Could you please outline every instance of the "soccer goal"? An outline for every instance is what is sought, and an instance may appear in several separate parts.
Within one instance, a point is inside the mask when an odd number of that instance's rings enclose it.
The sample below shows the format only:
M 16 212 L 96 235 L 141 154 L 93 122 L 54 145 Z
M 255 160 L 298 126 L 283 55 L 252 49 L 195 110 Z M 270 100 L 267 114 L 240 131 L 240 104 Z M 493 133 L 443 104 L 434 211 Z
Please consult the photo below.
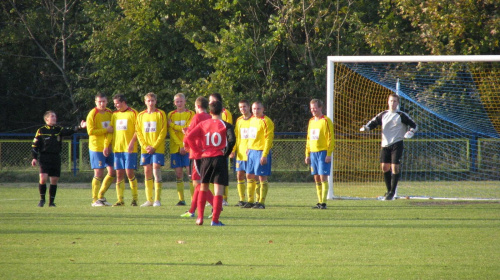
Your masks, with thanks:
M 389 94 L 396 93 L 401 97 L 400 109 L 408 113 L 419 126 L 419 130 L 413 138 L 404 141 L 405 149 L 401 166 L 402 174 L 397 193 L 397 198 L 472 199 L 500 199 L 500 55 L 479 56 L 328 56 L 327 75 L 327 115 L 334 121 L 335 143 L 333 171 L 330 177 L 329 199 L 340 198 L 354 198 L 363 199 L 376 198 L 386 192 L 379 161 L 379 155 L 381 140 L 380 127 L 368 133 L 360 133 L 358 129 L 381 111 L 387 110 L 387 99 Z

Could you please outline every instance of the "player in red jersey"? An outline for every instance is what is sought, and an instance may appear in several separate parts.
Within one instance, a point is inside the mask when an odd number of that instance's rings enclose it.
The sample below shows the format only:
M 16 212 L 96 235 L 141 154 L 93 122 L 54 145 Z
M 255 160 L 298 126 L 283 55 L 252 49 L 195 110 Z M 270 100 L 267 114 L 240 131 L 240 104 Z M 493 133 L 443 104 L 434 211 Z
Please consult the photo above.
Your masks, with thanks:
M 233 118 L 231 113 L 223 107 L 222 111 L 221 112 L 221 119 L 226 122 L 234 126 L 233 122 Z M 223 103 L 222 97 L 220 93 L 214 93 L 209 96 L 209 103 L 216 101 Z M 223 201 L 223 206 L 228 206 L 228 193 L 229 187 L 227 184 L 224 188 Z M 210 188 L 213 188 L 212 184 Z
M 213 202 L 213 213 L 211 226 L 223 226 L 224 224 L 218 220 L 222 209 L 222 197 L 224 190 L 224 186 L 228 184 L 228 178 L 227 157 L 231 152 L 236 141 L 234 133 L 234 129 L 232 125 L 222 120 L 220 115 L 222 111 L 222 102 L 216 101 L 209 104 L 211 118 L 200 123 L 186 135 L 185 140 L 191 150 L 197 153 L 201 153 L 201 185 L 197 201 L 198 217 L 196 223 L 198 225 L 202 225 L 205 206 L 207 199 L 207 193 L 210 183 L 214 183 L 215 190 L 215 194 Z M 197 145 L 199 139 L 201 141 L 201 146 Z
M 184 148 L 189 152 L 189 156 L 191 160 L 191 176 L 192 182 L 195 187 L 191 198 L 191 205 L 190 209 L 180 216 L 182 217 L 187 218 L 193 217 L 197 207 L 197 199 L 200 187 L 201 179 L 200 169 L 201 153 L 197 153 L 190 150 L 189 145 L 184 141 Z M 207 113 L 208 105 L 208 101 L 205 97 L 201 96 L 196 99 L 195 103 L 195 107 L 196 115 L 192 119 L 189 126 L 183 130 L 186 135 L 195 127 L 201 122 L 208 119 L 211 119 L 211 115 Z M 207 200 L 211 205 L 213 202 L 213 194 L 210 190 L 207 194 Z M 201 146 L 202 139 L 197 139 L 197 146 Z

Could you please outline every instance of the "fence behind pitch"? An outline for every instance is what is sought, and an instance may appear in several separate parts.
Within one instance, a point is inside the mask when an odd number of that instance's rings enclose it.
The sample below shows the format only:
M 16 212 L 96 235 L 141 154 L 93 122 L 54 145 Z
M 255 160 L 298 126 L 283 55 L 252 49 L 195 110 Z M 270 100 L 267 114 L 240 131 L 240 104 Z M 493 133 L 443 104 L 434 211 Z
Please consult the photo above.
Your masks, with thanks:
M 309 169 L 304 163 L 305 133 L 276 133 L 273 150 L 273 171 L 293 174 L 298 172 L 302 174 L 299 181 L 303 181 L 303 175 Z M 31 145 L 33 140 L 34 134 L 9 134 L 5 133 L 0 135 L 0 171 L 27 172 L 36 172 L 39 170 L 31 168 Z M 87 134 L 78 133 L 63 141 L 61 156 L 62 160 L 62 171 L 71 172 L 76 175 L 79 172 L 83 172 L 92 171 L 89 163 L 88 142 L 88 138 Z M 170 154 L 167 152 L 165 155 L 165 165 L 164 169 L 169 170 Z M 169 151 L 169 141 L 167 137 L 166 146 L 166 150 Z M 233 162 L 230 166 L 234 166 Z

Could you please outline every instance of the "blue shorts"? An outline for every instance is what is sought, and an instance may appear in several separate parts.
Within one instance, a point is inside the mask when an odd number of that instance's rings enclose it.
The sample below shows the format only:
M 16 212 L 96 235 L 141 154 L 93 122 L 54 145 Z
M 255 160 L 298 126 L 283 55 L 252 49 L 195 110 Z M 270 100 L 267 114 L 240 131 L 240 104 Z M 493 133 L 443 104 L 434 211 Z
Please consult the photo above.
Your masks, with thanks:
M 153 163 L 158 164 L 162 166 L 164 166 L 164 158 L 165 158 L 164 154 L 156 153 L 152 154 L 141 154 L 141 160 L 140 164 L 141 166 L 153 164 Z
M 271 174 L 272 156 L 271 150 L 269 153 L 267 157 L 267 163 L 266 165 L 262 165 L 260 164 L 260 160 L 262 156 L 263 151 L 259 150 L 249 150 L 248 157 L 246 172 L 248 174 L 253 174 L 259 176 L 270 176 Z
M 331 166 L 331 162 L 327 163 L 326 164 L 325 159 L 327 155 L 327 151 L 321 151 L 319 152 L 311 152 L 310 154 L 311 168 L 311 175 L 330 175 Z
M 179 153 L 175 153 L 170 155 L 170 164 L 172 169 L 185 167 L 189 167 L 190 163 L 189 157 L 189 153 L 184 154 L 186 155 L 182 155 Z
M 89 151 L 90 159 L 90 164 L 92 169 L 101 169 L 105 168 L 109 166 L 113 167 L 114 163 L 114 156 L 112 152 L 108 157 L 104 156 L 103 152 Z
M 236 164 L 235 171 L 242 171 L 246 172 L 247 165 L 247 161 L 236 160 Z
M 132 169 L 136 170 L 137 168 L 137 153 L 130 153 L 123 152 L 119 153 L 114 153 L 114 170 Z

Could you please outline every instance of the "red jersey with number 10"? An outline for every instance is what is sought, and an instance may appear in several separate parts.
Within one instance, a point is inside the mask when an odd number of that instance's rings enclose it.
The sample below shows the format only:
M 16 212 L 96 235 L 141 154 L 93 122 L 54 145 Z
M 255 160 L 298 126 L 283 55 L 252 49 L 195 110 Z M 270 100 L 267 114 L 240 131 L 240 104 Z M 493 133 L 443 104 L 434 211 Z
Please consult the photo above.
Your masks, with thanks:
M 227 145 L 226 128 L 226 124 L 224 121 L 217 119 L 210 119 L 201 122 L 185 136 L 185 140 L 190 148 L 192 150 L 196 153 L 201 153 L 202 158 L 215 157 L 224 155 L 224 149 Z

